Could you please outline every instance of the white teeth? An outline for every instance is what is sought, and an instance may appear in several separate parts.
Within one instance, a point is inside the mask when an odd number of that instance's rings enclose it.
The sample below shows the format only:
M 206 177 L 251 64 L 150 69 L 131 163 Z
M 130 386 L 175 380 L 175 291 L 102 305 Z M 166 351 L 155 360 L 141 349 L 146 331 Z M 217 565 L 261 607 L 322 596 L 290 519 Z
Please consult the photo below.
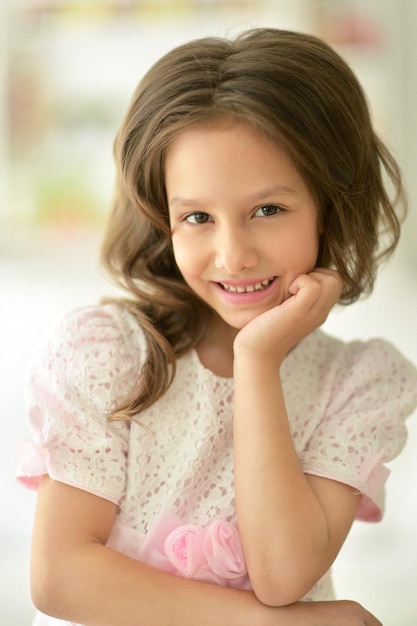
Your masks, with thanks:
M 271 277 L 273 278 L 263 280 L 255 284 L 244 286 L 238 286 L 228 285 L 220 283 L 224 290 L 229 292 L 236 293 L 249 293 L 261 290 L 265 287 L 269 286 L 275 278 Z

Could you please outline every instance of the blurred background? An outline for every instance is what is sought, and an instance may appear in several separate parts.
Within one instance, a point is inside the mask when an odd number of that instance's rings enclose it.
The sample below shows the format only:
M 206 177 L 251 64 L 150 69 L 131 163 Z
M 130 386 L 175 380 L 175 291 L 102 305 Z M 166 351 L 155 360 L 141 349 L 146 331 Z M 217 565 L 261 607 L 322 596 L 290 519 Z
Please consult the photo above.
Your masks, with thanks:
M 16 463 L 12 441 L 27 435 L 24 413 L 23 384 L 26 361 L 40 332 L 62 311 L 92 303 L 115 291 L 105 280 L 96 261 L 100 238 L 112 195 L 113 174 L 112 141 L 136 83 L 151 64 L 174 45 L 199 36 L 232 34 L 249 27 L 265 25 L 307 31 L 321 36 L 338 49 L 355 70 L 368 95 L 377 129 L 397 156 L 405 175 L 411 204 L 402 242 L 394 261 L 381 274 L 372 299 L 335 312 L 326 323 L 327 330 L 348 339 L 382 336 L 394 342 L 408 358 L 417 363 L 417 121 L 417 54 L 415 44 L 417 29 L 417 2 L 411 0 L 1 0 L 0 9 L 0 374 L 2 417 L 0 421 L 0 476 L 3 501 L 0 520 L 0 622 L 6 626 L 29 626 L 33 616 L 28 587 L 29 550 L 35 495 L 17 486 L 14 476 Z M 414 453 L 417 443 L 417 415 L 410 419 L 410 440 L 403 454 L 391 464 L 392 474 L 387 487 L 387 514 L 382 523 L 374 525 L 356 523 L 334 569 L 338 597 L 356 599 L 377 615 L 386 626 L 417 626 L 417 466 Z

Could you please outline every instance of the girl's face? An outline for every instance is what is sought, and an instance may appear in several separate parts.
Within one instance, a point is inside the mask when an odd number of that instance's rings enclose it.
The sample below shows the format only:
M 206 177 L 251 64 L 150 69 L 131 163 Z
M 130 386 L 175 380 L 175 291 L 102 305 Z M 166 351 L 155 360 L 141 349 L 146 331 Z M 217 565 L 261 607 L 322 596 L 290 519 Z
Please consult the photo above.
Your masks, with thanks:
M 318 256 L 319 236 L 317 207 L 307 186 L 286 151 L 246 124 L 238 121 L 225 121 L 205 126 L 193 127 L 179 134 L 168 149 L 166 160 L 166 187 L 174 253 L 177 265 L 189 287 L 215 311 L 221 320 L 234 329 L 240 329 L 255 317 L 269 309 L 280 304 L 289 297 L 289 286 L 298 275 L 312 271 Z

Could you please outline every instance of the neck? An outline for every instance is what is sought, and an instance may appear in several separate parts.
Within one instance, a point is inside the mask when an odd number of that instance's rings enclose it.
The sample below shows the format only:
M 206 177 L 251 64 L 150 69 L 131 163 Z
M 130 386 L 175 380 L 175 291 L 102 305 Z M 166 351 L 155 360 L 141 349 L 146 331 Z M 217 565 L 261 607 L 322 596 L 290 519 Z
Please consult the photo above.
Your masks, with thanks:
M 202 340 L 197 344 L 196 349 L 201 363 L 208 369 L 218 376 L 229 377 L 233 377 L 233 362 L 234 360 L 233 347 L 234 340 L 239 330 L 226 324 L 219 318 L 217 317 L 212 319 Z

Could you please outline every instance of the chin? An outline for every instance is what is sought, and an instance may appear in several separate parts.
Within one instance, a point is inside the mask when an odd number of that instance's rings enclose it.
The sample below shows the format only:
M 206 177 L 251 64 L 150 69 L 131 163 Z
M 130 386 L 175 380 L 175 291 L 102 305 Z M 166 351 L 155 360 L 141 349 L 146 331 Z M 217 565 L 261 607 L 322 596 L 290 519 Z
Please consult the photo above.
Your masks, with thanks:
M 237 331 L 241 330 L 248 324 L 258 316 L 256 315 L 246 315 L 248 316 L 243 316 L 239 318 L 234 317 L 232 318 L 222 318 L 225 324 L 227 324 L 231 328 L 235 329 Z

